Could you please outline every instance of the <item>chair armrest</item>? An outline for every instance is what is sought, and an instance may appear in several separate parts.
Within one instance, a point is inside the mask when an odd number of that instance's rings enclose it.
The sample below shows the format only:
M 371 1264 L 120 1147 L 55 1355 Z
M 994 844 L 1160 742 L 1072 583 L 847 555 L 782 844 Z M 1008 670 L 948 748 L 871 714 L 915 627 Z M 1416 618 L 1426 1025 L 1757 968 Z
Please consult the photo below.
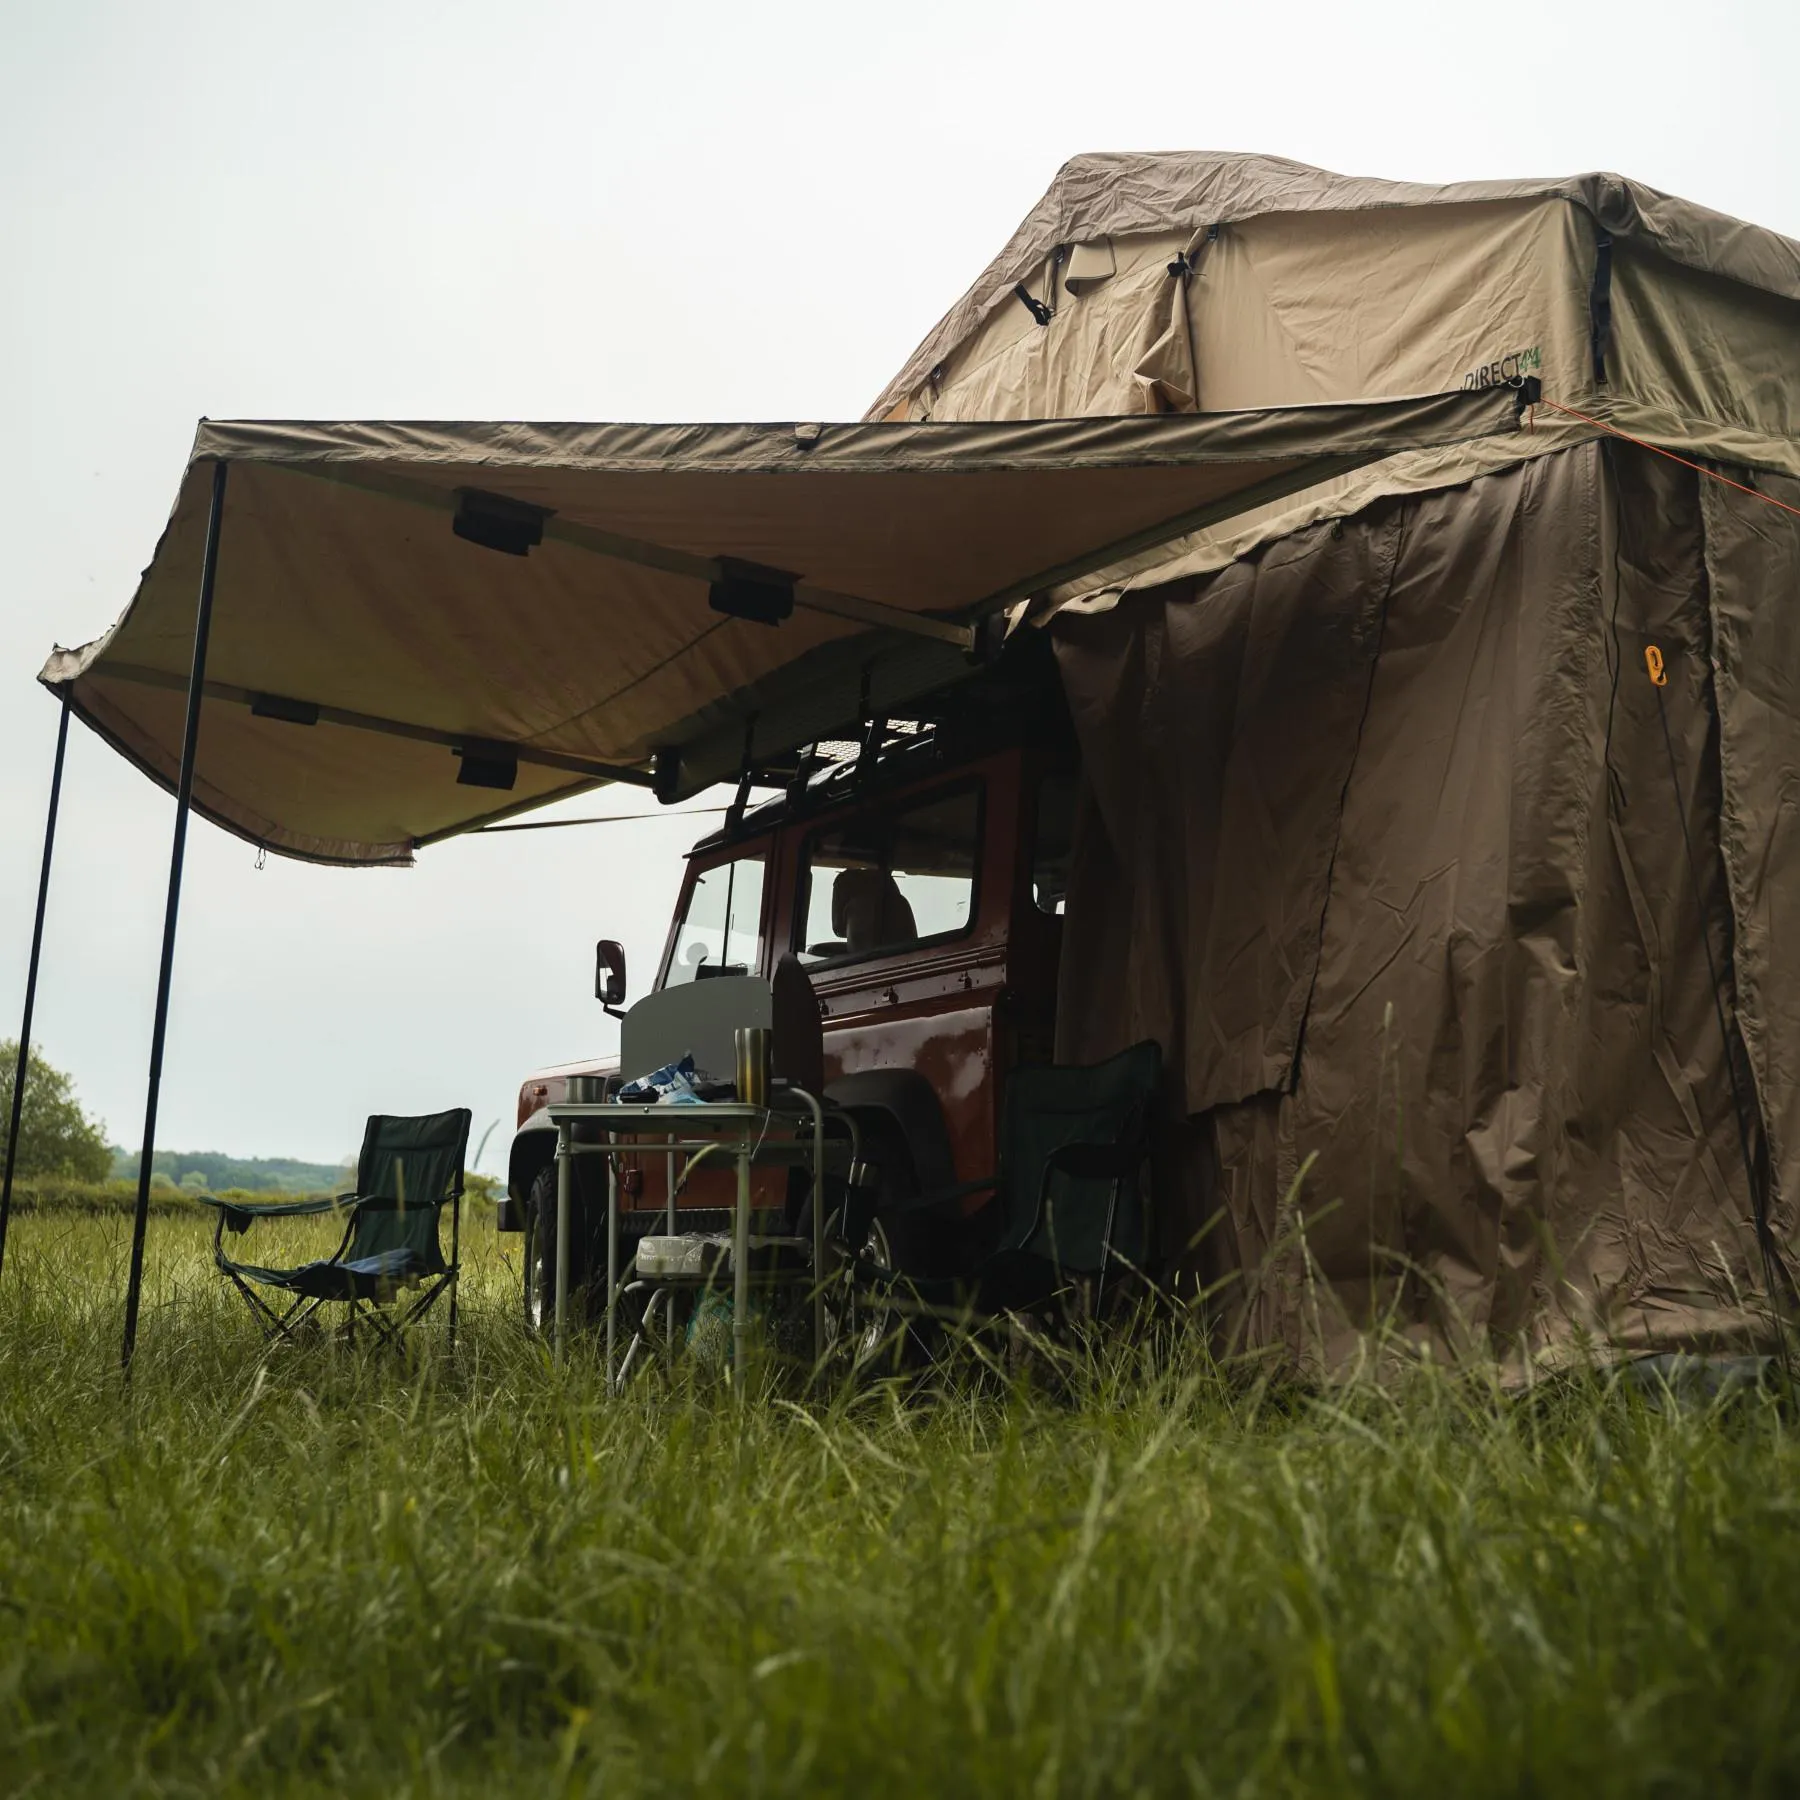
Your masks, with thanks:
M 998 1184 L 997 1174 L 956 1184 L 924 1194 L 906 1197 L 880 1210 L 890 1214 L 909 1214 L 936 1210 L 950 1206 L 978 1192 L 993 1190 Z
M 210 1194 L 195 1195 L 198 1201 L 219 1211 L 224 1225 L 239 1235 L 255 1221 L 262 1218 L 307 1216 L 342 1211 L 356 1202 L 356 1195 L 324 1196 L 291 1202 L 273 1203 L 244 1203 L 226 1200 Z
M 1130 1174 L 1141 1154 L 1141 1148 L 1136 1142 L 1108 1143 L 1076 1141 L 1059 1146 L 1045 1158 L 1046 1179 L 1051 1172 L 1063 1172 L 1077 1179 L 1118 1179 Z

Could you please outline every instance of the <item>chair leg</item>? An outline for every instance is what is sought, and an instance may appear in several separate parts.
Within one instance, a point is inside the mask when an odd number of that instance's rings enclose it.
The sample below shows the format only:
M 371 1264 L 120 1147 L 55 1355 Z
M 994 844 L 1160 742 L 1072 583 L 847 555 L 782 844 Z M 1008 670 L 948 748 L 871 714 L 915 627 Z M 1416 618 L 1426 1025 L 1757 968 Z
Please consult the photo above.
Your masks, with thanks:
M 349 1303 L 349 1321 L 353 1329 L 357 1320 L 365 1321 L 383 1345 L 400 1352 L 403 1346 L 399 1328 L 383 1316 L 379 1308 L 369 1302 L 353 1299 Z
M 404 1333 L 428 1311 L 448 1289 L 454 1309 L 457 1276 L 454 1270 L 437 1279 L 420 1297 L 404 1310 L 397 1310 L 391 1318 L 372 1302 L 354 1298 L 349 1301 L 347 1322 L 353 1334 L 357 1320 L 365 1322 L 385 1346 L 404 1354 Z
M 293 1329 L 306 1323 L 326 1302 L 316 1297 L 301 1297 L 282 1317 L 283 1328 L 291 1337 Z
M 1108 1206 L 1102 1240 L 1099 1267 L 1096 1275 L 1093 1312 L 1096 1323 L 1100 1320 L 1107 1271 L 1112 1252 L 1112 1238 L 1123 1178 L 1115 1176 L 1110 1189 Z
M 289 1335 L 285 1318 L 274 1309 L 240 1279 L 233 1277 L 234 1282 L 261 1328 L 266 1339 Z
M 288 1315 L 278 1313 L 233 1270 L 228 1268 L 224 1271 L 245 1302 L 267 1341 L 273 1341 L 277 1336 L 293 1338 L 288 1323 Z
M 447 1289 L 450 1294 L 451 1341 L 454 1342 L 454 1325 L 456 1314 L 457 1273 L 452 1271 L 437 1279 L 411 1306 L 397 1317 L 398 1328 L 404 1329 L 422 1317 Z
M 452 1202 L 453 1219 L 452 1224 L 452 1247 L 450 1273 L 451 1289 L 449 1307 L 448 1333 L 450 1348 L 454 1350 L 456 1336 L 458 1305 L 456 1279 L 460 1272 L 460 1205 L 462 1196 L 459 1177 L 459 1184 Z

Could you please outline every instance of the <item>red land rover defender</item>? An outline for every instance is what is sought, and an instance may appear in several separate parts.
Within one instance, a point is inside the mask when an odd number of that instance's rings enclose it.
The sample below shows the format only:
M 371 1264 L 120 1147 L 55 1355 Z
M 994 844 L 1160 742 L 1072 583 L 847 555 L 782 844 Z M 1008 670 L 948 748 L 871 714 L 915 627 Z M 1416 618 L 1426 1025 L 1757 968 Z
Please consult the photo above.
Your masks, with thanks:
M 1076 750 L 1047 644 L 1039 640 L 941 695 L 929 715 L 867 723 L 859 738 L 816 744 L 785 767 L 750 770 L 723 828 L 693 848 L 654 986 L 661 988 L 718 974 L 771 974 L 790 951 L 806 967 L 823 1020 L 828 1098 L 854 1115 L 884 1203 L 993 1173 L 1000 1086 L 1014 1065 L 1051 1060 L 1063 901 L 1070 853 Z M 534 1320 L 542 1318 L 554 1259 L 555 1135 L 546 1110 L 578 1075 L 616 1075 L 616 1065 L 597 1061 L 542 1070 L 522 1084 L 500 1229 L 526 1232 L 525 1303 Z M 604 1259 L 604 1159 L 576 1158 L 570 1280 L 579 1289 Z M 663 1156 L 627 1156 L 620 1189 L 625 1240 L 658 1229 L 664 1216 Z M 726 1229 L 730 1173 L 697 1176 L 677 1194 L 683 1228 Z M 934 1246 L 917 1234 L 880 1247 L 909 1272 L 933 1273 Z M 786 1204 L 776 1176 L 759 1176 L 753 1204 L 771 1211 Z M 750 787 L 780 782 L 781 797 L 747 810 Z

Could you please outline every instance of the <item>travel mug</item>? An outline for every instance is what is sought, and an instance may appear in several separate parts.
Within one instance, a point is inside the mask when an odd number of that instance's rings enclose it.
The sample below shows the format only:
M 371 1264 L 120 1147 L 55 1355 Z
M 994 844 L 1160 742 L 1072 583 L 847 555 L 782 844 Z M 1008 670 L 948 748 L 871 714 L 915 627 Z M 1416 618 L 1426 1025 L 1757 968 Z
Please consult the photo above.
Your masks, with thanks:
M 771 1033 L 768 1027 L 739 1027 L 734 1032 L 736 1068 L 735 1082 L 738 1101 L 760 1108 L 768 1105 L 770 1078 L 770 1047 Z

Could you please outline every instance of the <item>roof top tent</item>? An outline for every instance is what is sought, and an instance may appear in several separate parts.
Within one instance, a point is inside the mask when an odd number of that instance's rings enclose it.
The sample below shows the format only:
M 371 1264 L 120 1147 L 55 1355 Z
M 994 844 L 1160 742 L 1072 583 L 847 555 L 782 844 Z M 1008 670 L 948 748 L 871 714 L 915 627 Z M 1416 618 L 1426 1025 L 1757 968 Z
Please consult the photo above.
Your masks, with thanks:
M 1067 925 L 1059 1053 L 1085 1061 L 1152 1034 L 1170 1051 L 1184 1127 L 1167 1149 L 1164 1259 L 1227 1296 L 1226 1338 L 1330 1368 L 1353 1360 L 1379 1321 L 1443 1350 L 1481 1349 L 1522 1368 L 1579 1352 L 1767 1347 L 1771 1315 L 1792 1305 L 1800 1179 L 1800 974 L 1777 935 L 1800 901 L 1800 633 L 1800 244 L 1613 176 L 1431 188 L 1346 178 L 1270 158 L 1179 154 L 1078 157 L 876 402 L 870 417 L 948 421 L 1198 412 L 1541 383 L 1524 432 L 1372 461 L 1064 582 L 1030 609 L 1053 636 L 1089 779 Z
M 133 1340 L 188 808 L 273 852 L 347 865 L 407 862 L 421 845 L 612 780 L 675 798 L 957 679 L 985 657 L 1001 613 L 1098 565 L 1373 459 L 1520 429 L 1516 395 L 1453 393 L 1422 399 L 1244 414 L 1035 424 L 639 425 L 202 423 L 163 538 L 129 607 L 104 638 L 51 656 L 41 679 L 83 721 L 178 797 L 127 1308 L 126 1355 Z

